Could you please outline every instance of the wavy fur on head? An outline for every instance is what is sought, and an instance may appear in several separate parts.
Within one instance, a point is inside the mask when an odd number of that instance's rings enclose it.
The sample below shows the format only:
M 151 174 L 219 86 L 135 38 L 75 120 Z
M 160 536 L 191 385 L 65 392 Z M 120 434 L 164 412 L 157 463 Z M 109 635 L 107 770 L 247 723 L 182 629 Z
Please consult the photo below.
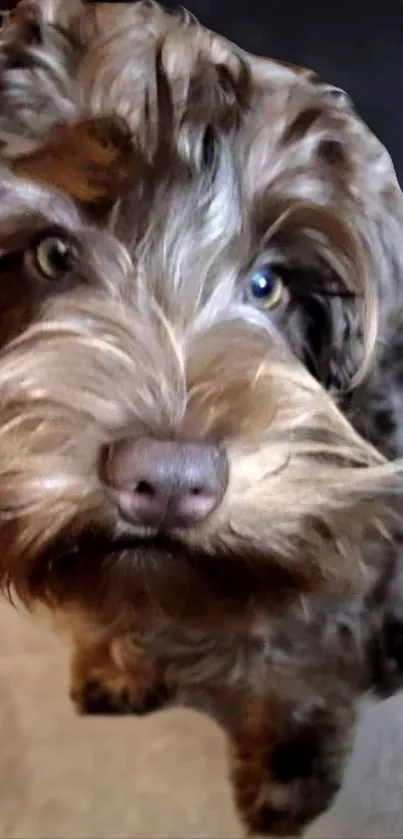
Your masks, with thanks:
M 255 633 L 256 621 L 289 621 L 288 609 L 303 601 L 307 624 L 314 596 L 356 597 L 362 605 L 386 567 L 386 537 L 394 495 L 400 490 L 400 468 L 377 451 L 401 453 L 393 439 L 381 441 L 376 417 L 389 397 L 384 374 L 380 396 L 379 373 L 387 348 L 397 341 L 396 311 L 401 305 L 401 232 L 403 204 L 390 158 L 339 92 L 292 67 L 250 56 L 199 26 L 190 16 L 169 15 L 151 1 L 127 5 L 83 4 L 77 0 L 23 1 L 0 43 L 0 136 L 3 158 L 0 183 L 0 533 L 3 543 L 1 570 L 3 584 L 31 605 L 40 600 L 69 616 L 77 648 L 73 669 L 73 695 L 80 708 L 143 709 L 175 687 L 142 651 L 141 637 L 157 627 L 173 628 L 204 633 L 226 662 L 218 632 Z M 173 440 L 214 441 L 225 449 L 229 467 L 229 485 L 220 506 L 201 525 L 153 534 L 122 519 L 101 467 L 109 447 L 123 438 L 138 439 L 145 435 Z M 235 781 L 239 805 L 249 826 L 280 832 L 298 828 L 328 803 L 336 784 L 320 784 L 328 754 L 307 773 L 316 790 L 309 800 L 293 776 L 291 796 L 276 788 L 276 772 L 268 765 L 271 745 L 285 734 L 286 710 L 298 708 L 298 684 L 317 697 L 322 664 L 313 679 L 298 671 L 283 707 L 274 696 L 263 703 L 245 674 L 246 694 L 238 704 L 239 680 L 228 675 L 226 691 L 213 679 L 207 688 L 215 711 L 237 743 Z M 282 290 L 277 307 L 267 312 L 251 294 L 251 276 L 270 265 Z M 38 248 L 51 237 L 62 238 L 70 255 L 64 270 L 45 272 Z M 319 727 L 322 736 L 343 738 L 342 688 L 322 699 L 333 722 Z M 372 440 L 367 440 L 356 404 L 364 395 Z M 344 682 L 356 699 L 369 677 L 352 685 L 347 669 Z M 274 732 L 267 729 L 267 712 L 282 721 Z M 331 771 L 339 778 L 347 744 Z M 320 642 L 326 659 L 326 632 L 321 623 Z M 383 622 L 376 623 L 379 647 Z M 244 725 L 237 725 L 246 701 Z

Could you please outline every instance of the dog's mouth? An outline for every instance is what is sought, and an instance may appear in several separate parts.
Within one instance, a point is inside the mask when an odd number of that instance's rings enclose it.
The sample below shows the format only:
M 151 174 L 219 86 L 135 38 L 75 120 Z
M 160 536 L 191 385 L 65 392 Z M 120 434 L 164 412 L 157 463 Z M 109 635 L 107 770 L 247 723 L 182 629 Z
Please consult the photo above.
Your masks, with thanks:
M 81 533 L 74 538 L 60 538 L 32 568 L 30 586 L 31 592 L 54 605 L 76 604 L 116 614 L 121 613 L 124 604 L 136 612 L 139 621 L 159 620 L 162 614 L 172 619 L 194 623 L 206 622 L 218 627 L 242 620 L 259 604 L 274 612 L 306 587 L 297 569 L 286 569 L 275 563 L 252 556 L 222 551 L 213 554 L 187 546 L 174 536 L 158 533 L 140 536 L 124 535 L 116 537 L 105 531 L 92 530 Z

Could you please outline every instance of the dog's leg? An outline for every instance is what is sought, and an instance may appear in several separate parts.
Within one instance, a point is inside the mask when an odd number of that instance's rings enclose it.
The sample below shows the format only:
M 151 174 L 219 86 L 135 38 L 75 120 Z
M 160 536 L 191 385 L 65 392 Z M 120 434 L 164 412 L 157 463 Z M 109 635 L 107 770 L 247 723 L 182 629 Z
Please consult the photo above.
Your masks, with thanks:
M 277 698 L 249 699 L 243 710 L 243 718 L 231 733 L 231 774 L 237 807 L 249 833 L 282 836 L 297 836 L 320 814 L 330 806 L 341 784 L 345 763 L 350 750 L 355 715 L 351 707 L 339 715 L 332 704 L 318 698 L 288 707 Z
M 205 691 L 211 701 L 204 704 L 228 734 L 231 753 L 231 773 L 235 798 L 241 816 L 250 834 L 297 836 L 312 821 L 329 807 L 342 782 L 345 765 L 351 751 L 359 701 L 368 681 L 366 651 L 361 624 L 364 613 L 352 604 L 351 613 L 343 602 L 323 600 L 311 604 L 310 619 L 298 609 L 290 612 L 279 624 L 276 631 L 271 622 L 261 636 L 192 632 L 175 627 L 147 640 L 147 648 L 153 657 L 166 663 L 177 684 L 187 692 L 187 704 L 192 705 L 192 691 Z
M 162 674 L 143 653 L 137 638 L 131 635 L 115 638 L 107 638 L 76 641 L 72 661 L 71 696 L 79 712 L 86 714 L 144 714 L 159 709 L 169 700 L 169 691 Z

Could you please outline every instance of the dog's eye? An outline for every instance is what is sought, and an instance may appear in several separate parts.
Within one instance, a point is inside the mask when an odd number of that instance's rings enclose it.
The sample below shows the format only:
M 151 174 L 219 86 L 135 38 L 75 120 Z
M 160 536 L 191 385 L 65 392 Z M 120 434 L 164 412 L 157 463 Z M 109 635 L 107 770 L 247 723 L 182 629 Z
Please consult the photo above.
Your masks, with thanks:
M 73 242 L 67 236 L 57 235 L 50 235 L 40 239 L 36 244 L 34 250 L 34 256 L 37 268 L 42 275 L 48 279 L 58 279 L 64 277 L 73 267 L 77 258 L 77 248 Z
M 256 303 L 262 308 L 268 310 L 277 307 L 283 300 L 284 285 L 280 277 L 270 265 L 264 265 L 253 272 L 250 278 L 248 294 L 250 300 Z

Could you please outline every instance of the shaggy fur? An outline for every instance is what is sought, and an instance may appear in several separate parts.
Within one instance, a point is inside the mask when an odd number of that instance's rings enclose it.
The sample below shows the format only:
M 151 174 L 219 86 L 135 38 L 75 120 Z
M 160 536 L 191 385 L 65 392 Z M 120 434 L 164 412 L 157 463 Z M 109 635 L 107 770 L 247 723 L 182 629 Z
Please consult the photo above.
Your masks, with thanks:
M 2 36 L 0 48 L 0 138 L 3 144 L 0 183 L 0 498 L 1 574 L 3 586 L 32 607 L 44 602 L 72 634 L 74 645 L 72 695 L 80 711 L 147 711 L 169 698 L 205 708 L 222 722 L 230 738 L 235 795 L 247 829 L 282 834 L 296 832 L 329 804 L 342 778 L 360 696 L 371 686 L 386 694 L 400 686 L 402 670 L 401 620 L 403 581 L 395 545 L 401 466 L 386 457 L 400 455 L 402 256 L 403 201 L 389 156 L 359 119 L 345 96 L 302 70 L 250 56 L 199 26 L 190 16 L 170 16 L 153 3 L 84 6 L 79 0 L 39 0 L 22 4 Z M 121 513 L 105 464 L 120 444 L 131 447 L 144 438 L 217 445 L 228 466 L 228 486 L 218 507 L 197 526 L 149 528 L 129 523 Z M 279 292 L 271 309 L 254 296 L 252 277 L 266 265 L 273 269 Z M 55 239 L 64 257 L 48 262 Z

